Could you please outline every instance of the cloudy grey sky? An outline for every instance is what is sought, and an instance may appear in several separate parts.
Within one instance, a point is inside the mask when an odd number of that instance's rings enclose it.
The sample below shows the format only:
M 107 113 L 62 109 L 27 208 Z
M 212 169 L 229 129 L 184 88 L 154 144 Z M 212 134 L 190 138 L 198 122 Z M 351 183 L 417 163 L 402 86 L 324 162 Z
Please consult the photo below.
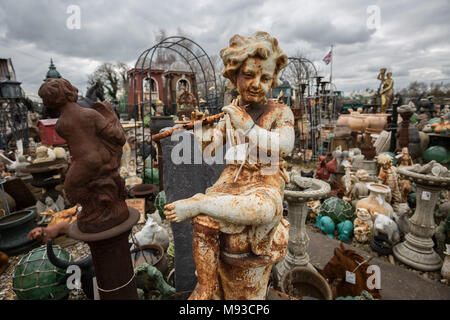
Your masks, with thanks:
M 209 55 L 216 55 L 233 34 L 249 35 L 258 30 L 266 31 L 278 38 L 281 47 L 289 56 L 300 50 L 316 63 L 322 75 L 329 77 L 329 67 L 321 61 L 334 43 L 333 81 L 339 90 L 348 91 L 378 87 L 377 72 L 383 66 L 394 72 L 395 88 L 400 89 L 413 80 L 432 82 L 450 82 L 450 0 L 440 0 L 356 1 L 246 0 L 218 0 L 151 0 L 147 1 L 91 0 L 0 0 L 0 58 L 12 58 L 18 79 L 27 93 L 36 94 L 48 69 L 49 61 L 52 56 L 60 73 L 82 91 L 86 90 L 88 76 L 100 63 L 121 61 L 133 65 L 141 52 L 155 44 L 155 36 L 160 28 L 166 29 L 168 35 L 175 35 L 179 29 L 203 47 Z M 66 22 L 70 15 L 66 12 L 69 5 L 78 5 L 81 11 L 81 29 L 67 29 Z M 367 21 L 373 21 L 373 11 L 367 12 L 368 6 L 377 6 L 380 10 L 380 25 L 376 28 L 368 28 Z

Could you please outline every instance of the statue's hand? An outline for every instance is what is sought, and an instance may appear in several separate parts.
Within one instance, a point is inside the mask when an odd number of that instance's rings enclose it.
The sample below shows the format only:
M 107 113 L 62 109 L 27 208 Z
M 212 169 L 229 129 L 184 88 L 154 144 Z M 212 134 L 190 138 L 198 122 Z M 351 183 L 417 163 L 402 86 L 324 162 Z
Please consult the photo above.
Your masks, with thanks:
M 250 115 L 245 111 L 245 109 L 235 105 L 231 104 L 222 108 L 222 111 L 229 115 L 231 120 L 232 124 L 236 130 L 240 129 L 246 132 L 252 127 L 254 122 Z
M 170 204 L 165 205 L 164 209 L 164 213 L 170 222 L 181 222 L 187 219 L 197 216 L 200 212 L 200 208 L 199 203 L 204 195 L 202 194 L 198 194 L 190 198 L 179 200 L 174 202 Z

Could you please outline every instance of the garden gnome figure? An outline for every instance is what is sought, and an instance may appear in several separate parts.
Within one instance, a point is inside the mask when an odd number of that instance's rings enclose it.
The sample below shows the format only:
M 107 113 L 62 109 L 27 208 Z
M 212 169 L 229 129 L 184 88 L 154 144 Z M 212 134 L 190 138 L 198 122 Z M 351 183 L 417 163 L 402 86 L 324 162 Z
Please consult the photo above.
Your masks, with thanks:
M 381 166 L 380 171 L 378 178 L 379 183 L 383 184 L 387 186 L 391 189 L 390 198 L 385 200 L 390 203 L 395 209 L 395 205 L 402 202 L 402 198 L 399 185 L 399 179 L 397 174 L 393 167 L 392 162 L 393 158 L 389 155 L 383 153 L 378 156 L 377 162 Z
M 226 156 L 227 166 L 215 184 L 206 190 L 206 194 L 197 194 L 191 198 L 176 201 L 165 206 L 165 214 L 171 222 L 179 222 L 194 216 L 193 254 L 197 272 L 198 283 L 189 299 L 265 299 L 268 282 L 272 265 L 282 259 L 287 251 L 289 223 L 282 217 L 283 207 L 282 202 L 285 183 L 289 182 L 289 177 L 283 166 L 283 157 L 290 153 L 294 146 L 294 116 L 289 107 L 267 99 L 266 96 L 270 88 L 278 86 L 281 82 L 278 78 L 279 71 L 286 66 L 287 57 L 279 48 L 277 40 L 265 32 L 259 31 L 249 37 L 235 35 L 230 39 L 229 46 L 221 50 L 220 54 L 224 64 L 223 75 L 230 80 L 239 92 L 240 96 L 229 105 L 223 108 L 226 117 L 214 128 L 203 128 L 202 139 L 203 147 L 214 145 L 222 146 L 225 138 L 229 143 L 237 144 L 234 149 L 229 149 Z M 232 132 L 241 133 L 240 137 L 249 145 L 246 153 L 245 144 L 236 142 Z M 244 150 L 242 158 L 230 156 L 230 150 L 235 151 Z M 271 162 L 260 155 L 271 153 Z M 256 149 L 260 151 L 257 157 Z

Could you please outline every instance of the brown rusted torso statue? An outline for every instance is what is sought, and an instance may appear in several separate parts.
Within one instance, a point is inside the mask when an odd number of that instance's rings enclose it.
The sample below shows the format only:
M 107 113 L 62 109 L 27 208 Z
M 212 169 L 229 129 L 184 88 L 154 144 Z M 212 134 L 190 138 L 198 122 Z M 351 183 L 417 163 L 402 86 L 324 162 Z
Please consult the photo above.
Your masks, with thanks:
M 250 143 L 244 161 L 232 160 L 226 156 L 227 166 L 215 184 L 203 194 L 198 194 L 191 198 L 180 200 L 165 206 L 165 214 L 173 223 L 192 217 L 194 226 L 193 252 L 197 271 L 198 285 L 189 299 L 265 299 L 268 281 L 272 264 L 281 260 L 286 253 L 287 249 L 289 223 L 282 218 L 282 200 L 285 183 L 290 180 L 284 168 L 282 156 L 289 154 L 293 150 L 294 136 L 294 118 L 292 112 L 287 106 L 265 99 L 269 89 L 280 84 L 278 73 L 286 65 L 287 57 L 278 46 L 277 40 L 264 32 L 256 32 L 252 37 L 235 36 L 230 39 L 230 46 L 222 49 L 221 54 L 225 66 L 223 73 L 236 87 L 240 96 L 228 106 L 224 107 L 225 117 L 215 128 L 204 129 L 200 134 L 205 151 L 212 146 L 222 147 L 225 140 L 235 145 Z M 257 150 L 264 151 L 273 161 L 264 162 Z M 238 143 L 239 131 L 242 139 Z
M 125 135 L 111 104 L 107 102 L 93 104 L 93 109 L 83 108 L 76 103 L 78 90 L 65 79 L 48 79 L 39 90 L 39 94 L 45 105 L 53 109 L 60 111 L 61 115 L 55 127 L 58 134 L 67 141 L 72 157 L 72 164 L 66 176 L 64 187 L 69 201 L 74 205 L 78 203 L 83 207 L 77 218 L 79 230 L 88 233 L 95 233 L 107 230 L 121 223 L 127 219 L 129 214 L 125 201 L 126 195 L 124 181 L 119 175 L 118 169 L 120 165 L 122 150 L 125 140 Z

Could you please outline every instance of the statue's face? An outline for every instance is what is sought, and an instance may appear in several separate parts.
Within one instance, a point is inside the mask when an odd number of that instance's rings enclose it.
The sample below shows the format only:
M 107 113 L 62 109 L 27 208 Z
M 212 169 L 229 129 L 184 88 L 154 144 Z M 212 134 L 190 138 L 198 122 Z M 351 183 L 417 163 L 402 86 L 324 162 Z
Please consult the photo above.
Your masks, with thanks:
M 266 96 L 269 90 L 272 86 L 276 64 L 275 59 L 269 58 L 266 60 L 256 57 L 251 57 L 246 60 L 241 67 L 238 73 L 236 82 L 238 91 L 240 94 L 244 104 L 252 104 L 261 102 Z

